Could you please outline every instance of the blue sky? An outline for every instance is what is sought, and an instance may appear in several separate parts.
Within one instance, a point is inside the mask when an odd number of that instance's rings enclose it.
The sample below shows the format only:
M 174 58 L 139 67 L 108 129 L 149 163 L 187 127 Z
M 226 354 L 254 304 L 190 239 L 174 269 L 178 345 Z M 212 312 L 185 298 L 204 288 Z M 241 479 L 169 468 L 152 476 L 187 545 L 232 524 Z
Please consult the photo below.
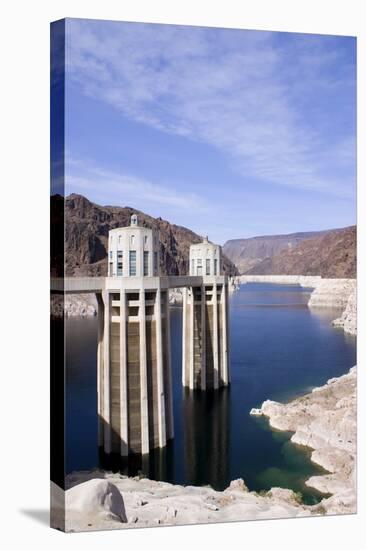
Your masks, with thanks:
M 355 223 L 356 210 L 355 149 L 356 42 L 354 38 L 328 36 L 69 19 L 66 23 L 66 193 L 80 193 L 97 203 L 132 207 L 187 227 L 221 244 L 231 238 L 341 227 Z

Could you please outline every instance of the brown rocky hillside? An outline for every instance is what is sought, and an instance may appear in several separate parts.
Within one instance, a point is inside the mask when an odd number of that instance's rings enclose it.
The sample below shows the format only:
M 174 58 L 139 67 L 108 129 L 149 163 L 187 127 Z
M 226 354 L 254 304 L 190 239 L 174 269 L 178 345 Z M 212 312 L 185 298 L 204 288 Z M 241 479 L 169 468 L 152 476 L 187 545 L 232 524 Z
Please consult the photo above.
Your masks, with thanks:
M 356 256 L 356 225 L 341 229 L 331 230 L 320 236 L 308 240 L 304 240 L 296 246 L 271 257 L 264 259 L 257 265 L 247 271 L 246 274 L 285 275 L 320 275 L 326 278 L 355 278 L 357 265 Z
M 238 268 L 239 272 L 243 274 L 257 265 L 264 259 L 280 254 L 284 250 L 290 250 L 305 240 L 311 239 L 326 234 L 328 231 L 319 231 L 315 232 L 300 232 L 289 234 L 269 235 L 238 239 L 233 239 L 226 242 L 223 247 L 223 250 L 226 255 Z
M 159 230 L 161 246 L 160 252 L 161 264 L 161 270 L 163 274 L 178 275 L 187 273 L 188 269 L 189 248 L 190 244 L 201 242 L 201 237 L 185 227 L 178 226 L 160 218 L 154 218 L 131 207 L 101 206 L 93 203 L 83 196 L 72 194 L 65 199 L 65 271 L 67 276 L 105 276 L 107 272 L 107 261 L 108 233 L 110 229 L 129 225 L 131 214 L 136 213 L 139 219 L 139 224 Z M 224 257 L 223 262 L 224 271 L 229 275 L 236 274 L 237 270 L 231 261 Z M 59 196 L 52 196 L 51 201 L 51 212 L 53 204 L 63 199 Z M 60 259 L 62 254 L 58 253 Z

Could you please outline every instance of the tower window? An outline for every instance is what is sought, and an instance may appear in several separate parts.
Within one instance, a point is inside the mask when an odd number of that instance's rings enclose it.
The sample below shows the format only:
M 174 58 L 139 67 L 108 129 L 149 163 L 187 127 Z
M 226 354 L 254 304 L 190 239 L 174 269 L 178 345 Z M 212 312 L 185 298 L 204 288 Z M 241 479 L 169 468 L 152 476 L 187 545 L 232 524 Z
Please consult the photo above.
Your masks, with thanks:
M 123 251 L 117 251 L 117 276 L 122 276 L 123 274 Z
M 131 240 L 131 245 L 133 245 L 135 240 L 135 236 L 133 235 L 131 235 L 130 242 Z
M 214 259 L 214 274 L 216 277 L 217 273 L 217 263 L 218 263 L 217 259 Z
M 113 257 L 113 252 L 111 249 L 110 254 L 110 259 L 114 258 Z
M 143 268 L 143 272 L 144 276 L 149 276 L 149 253 L 148 251 L 144 251 L 143 256 L 144 264 Z
M 129 253 L 129 275 L 132 276 L 136 276 L 136 251 L 131 250 Z
M 192 273 L 194 276 L 195 261 L 193 258 L 191 261 L 191 267 Z
M 113 275 L 113 262 L 110 262 L 109 265 L 109 276 L 112 277 Z
M 202 276 L 202 259 L 197 259 L 197 274 L 198 276 Z
M 155 250 L 154 255 L 154 274 L 156 275 L 158 272 L 158 254 Z
M 210 259 L 206 259 L 206 275 L 209 276 L 210 274 Z

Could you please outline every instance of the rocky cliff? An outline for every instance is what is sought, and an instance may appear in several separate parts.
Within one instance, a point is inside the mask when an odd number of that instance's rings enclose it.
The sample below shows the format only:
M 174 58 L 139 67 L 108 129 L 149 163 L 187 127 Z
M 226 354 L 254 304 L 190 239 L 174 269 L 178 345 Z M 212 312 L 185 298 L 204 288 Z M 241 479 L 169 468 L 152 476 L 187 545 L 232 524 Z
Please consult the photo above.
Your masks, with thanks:
M 311 460 L 330 472 L 326 475 L 314 476 L 307 480 L 306 484 L 326 494 L 334 494 L 332 498 L 323 500 L 322 504 L 327 508 L 330 504 L 331 513 L 337 513 L 332 507 L 336 503 L 346 505 L 348 512 L 354 512 L 356 505 L 356 486 L 355 473 L 357 440 L 356 433 L 357 407 L 356 392 L 357 382 L 356 367 L 353 367 L 349 372 L 343 376 L 329 380 L 325 385 L 319 388 L 315 388 L 312 392 L 286 404 L 283 404 L 268 400 L 263 403 L 261 409 L 253 410 L 252 414 L 262 414 L 268 417 L 270 424 L 274 429 L 294 432 L 290 441 L 313 449 Z
M 356 278 L 356 226 L 351 226 L 346 228 L 329 231 L 325 234 L 309 239 L 304 240 L 297 245 L 274 256 L 266 258 L 245 273 L 249 274 L 278 275 L 309 275 L 314 276 L 319 275 L 325 278 Z
M 311 308 L 321 308 L 326 307 L 344 309 L 347 305 L 350 296 L 356 289 L 356 279 L 331 279 L 321 279 L 316 283 L 315 288 L 311 295 L 308 305 Z
M 86 294 L 66 295 L 65 298 L 59 294 L 52 294 L 50 302 L 50 312 L 52 318 L 60 318 L 64 316 L 69 317 L 88 317 L 97 315 L 98 309 L 96 298 L 94 294 Z
M 235 239 L 227 241 L 223 247 L 223 251 L 236 266 L 242 275 L 259 264 L 265 259 L 278 255 L 283 251 L 291 250 L 305 240 L 325 235 L 328 231 L 319 231 L 317 232 L 301 232 L 283 235 L 277 235 L 259 236 L 243 239 Z
M 107 272 L 107 261 L 108 233 L 110 229 L 130 225 L 130 217 L 134 212 L 138 215 L 140 224 L 144 226 L 157 229 L 160 235 L 160 246 L 161 270 L 163 274 L 177 275 L 186 274 L 188 270 L 189 248 L 191 244 L 201 242 L 201 237 L 192 231 L 184 227 L 178 226 L 160 218 L 154 218 L 142 212 L 130 207 L 102 206 L 93 203 L 81 195 L 72 194 L 65 199 L 65 270 L 67 276 L 105 276 Z M 236 268 L 230 260 L 224 256 L 223 261 L 224 272 L 229 275 L 237 274 Z M 51 200 L 51 209 L 53 203 L 61 201 L 59 196 L 53 196 Z M 59 252 L 58 256 L 63 256 Z
M 357 335 L 357 298 L 356 287 L 355 285 L 348 299 L 347 304 L 340 318 L 334 320 L 333 323 L 334 326 L 343 328 L 345 332 L 353 335 Z

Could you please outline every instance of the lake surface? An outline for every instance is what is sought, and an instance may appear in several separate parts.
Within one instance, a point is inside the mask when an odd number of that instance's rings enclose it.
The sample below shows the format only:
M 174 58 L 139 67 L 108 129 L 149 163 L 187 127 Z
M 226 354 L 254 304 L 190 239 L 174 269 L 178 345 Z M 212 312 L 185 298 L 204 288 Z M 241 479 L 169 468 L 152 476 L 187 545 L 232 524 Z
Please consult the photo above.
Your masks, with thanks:
M 342 375 L 356 363 L 356 339 L 331 326 L 331 321 L 342 313 L 335 309 L 311 310 L 306 306 L 311 290 L 293 286 L 250 283 L 242 286 L 230 299 L 231 386 L 216 392 L 191 392 L 181 387 L 181 371 L 182 308 L 171 307 L 171 328 L 175 438 L 164 451 L 157 451 L 151 455 L 147 470 L 148 477 L 185 485 L 209 485 L 219 490 L 226 488 L 232 479 L 242 477 L 250 490 L 266 490 L 273 486 L 287 487 L 302 493 L 305 503 L 317 502 L 321 497 L 316 491 L 305 486 L 304 481 L 309 477 L 325 471 L 310 462 L 310 451 L 291 443 L 289 433 L 271 431 L 265 419 L 249 416 L 251 407 L 259 407 L 266 398 L 284 402 L 325 383 L 329 378 Z M 81 319 L 67 319 L 66 326 L 67 343 L 66 394 L 66 472 L 97 467 L 99 463 L 97 440 L 96 352 L 97 318 Z

